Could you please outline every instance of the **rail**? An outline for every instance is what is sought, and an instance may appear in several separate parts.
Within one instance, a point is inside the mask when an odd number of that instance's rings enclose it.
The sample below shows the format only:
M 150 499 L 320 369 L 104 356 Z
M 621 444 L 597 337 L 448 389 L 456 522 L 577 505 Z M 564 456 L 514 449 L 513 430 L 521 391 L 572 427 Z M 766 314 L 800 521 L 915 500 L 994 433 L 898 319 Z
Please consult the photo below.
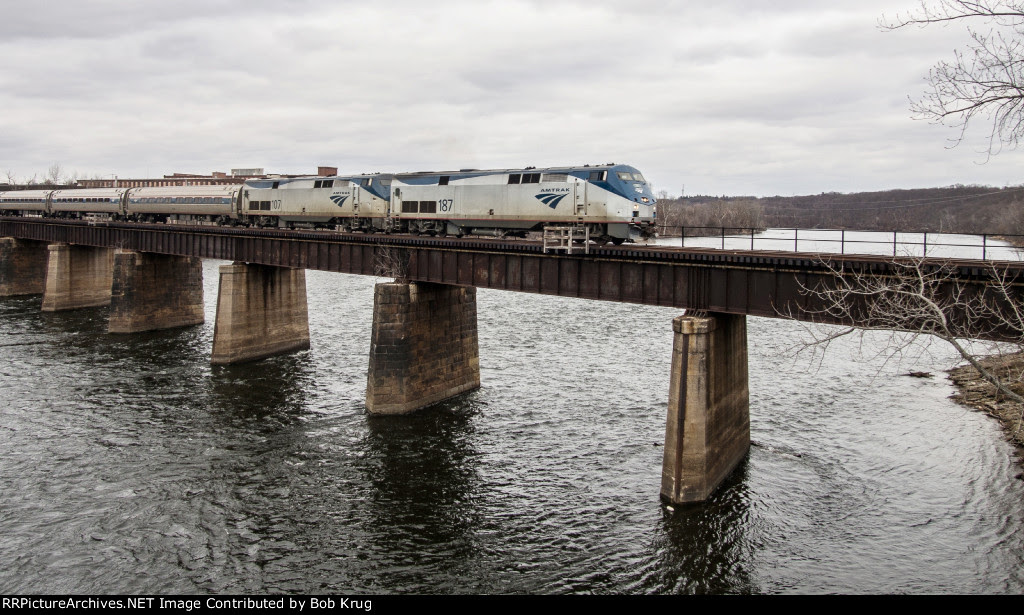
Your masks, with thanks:
M 822 252 L 843 254 L 864 254 L 921 257 L 951 257 L 973 260 L 1024 260 L 1024 235 L 1010 234 L 963 234 L 895 231 L 868 231 L 836 229 L 818 229 L 681 226 L 663 228 L 658 230 L 678 230 L 682 247 L 696 247 L 741 250 L 764 250 L 802 252 Z

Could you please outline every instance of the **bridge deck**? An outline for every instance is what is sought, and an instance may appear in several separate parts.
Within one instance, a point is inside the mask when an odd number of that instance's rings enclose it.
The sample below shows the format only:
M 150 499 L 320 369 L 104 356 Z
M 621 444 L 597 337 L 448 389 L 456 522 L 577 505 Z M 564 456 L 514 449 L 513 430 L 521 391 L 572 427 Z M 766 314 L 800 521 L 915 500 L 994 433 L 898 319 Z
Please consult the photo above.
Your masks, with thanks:
M 726 250 L 635 245 L 592 247 L 589 255 L 544 254 L 540 242 L 470 238 L 442 238 L 315 231 L 73 221 L 0 217 L 0 236 L 101 247 L 116 247 L 148 252 L 387 277 L 402 269 L 410 280 L 719 312 L 834 322 L 839 321 L 813 313 L 815 299 L 804 290 L 834 283 L 835 277 L 824 262 L 843 271 L 885 273 L 893 269 L 893 256 Z M 993 268 L 1005 271 L 1024 285 L 1024 262 L 989 262 L 929 258 L 923 261 L 931 267 L 947 266 L 955 281 L 981 288 L 991 282 Z

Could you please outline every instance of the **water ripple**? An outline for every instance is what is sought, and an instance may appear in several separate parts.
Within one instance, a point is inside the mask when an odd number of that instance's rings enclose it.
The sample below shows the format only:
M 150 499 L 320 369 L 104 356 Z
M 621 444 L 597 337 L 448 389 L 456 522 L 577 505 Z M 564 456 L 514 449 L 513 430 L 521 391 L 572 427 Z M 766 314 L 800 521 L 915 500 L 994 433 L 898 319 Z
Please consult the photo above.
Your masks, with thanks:
M 986 417 L 951 404 L 946 381 L 901 378 L 896 368 L 841 342 L 814 367 L 788 352 L 803 340 L 801 327 L 778 321 L 749 318 L 752 446 L 749 456 L 706 504 L 669 509 L 658 502 L 674 310 L 479 290 L 481 390 L 408 417 L 368 417 L 364 405 L 374 279 L 308 272 L 312 349 L 243 366 L 209 366 L 213 324 L 126 337 L 106 335 L 104 309 L 42 315 L 38 299 L 0 299 L 0 444 L 1 531 L 0 593 L 208 593 L 323 592 L 510 593 L 1013 592 L 1024 590 L 1024 483 L 998 428 Z M 214 314 L 217 263 L 205 264 L 207 314 Z M 937 371 L 951 358 L 934 349 L 917 367 Z

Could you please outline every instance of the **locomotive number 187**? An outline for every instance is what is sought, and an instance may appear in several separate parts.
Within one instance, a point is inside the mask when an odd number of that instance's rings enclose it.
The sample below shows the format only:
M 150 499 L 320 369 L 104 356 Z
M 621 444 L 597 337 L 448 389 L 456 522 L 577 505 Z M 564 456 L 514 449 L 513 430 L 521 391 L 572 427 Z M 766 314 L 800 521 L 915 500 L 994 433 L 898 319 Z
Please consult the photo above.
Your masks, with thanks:
M 441 199 L 438 201 L 439 207 L 441 212 L 447 212 L 451 211 L 453 203 L 453 199 Z

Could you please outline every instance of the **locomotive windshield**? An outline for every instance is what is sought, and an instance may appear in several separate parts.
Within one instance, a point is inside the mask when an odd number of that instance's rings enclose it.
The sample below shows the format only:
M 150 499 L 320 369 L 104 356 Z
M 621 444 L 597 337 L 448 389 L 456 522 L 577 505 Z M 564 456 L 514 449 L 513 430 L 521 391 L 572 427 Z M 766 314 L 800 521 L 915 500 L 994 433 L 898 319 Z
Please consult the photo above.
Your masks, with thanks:
M 625 181 L 635 181 L 644 182 L 645 180 L 640 173 L 618 172 L 617 175 L 620 180 Z

